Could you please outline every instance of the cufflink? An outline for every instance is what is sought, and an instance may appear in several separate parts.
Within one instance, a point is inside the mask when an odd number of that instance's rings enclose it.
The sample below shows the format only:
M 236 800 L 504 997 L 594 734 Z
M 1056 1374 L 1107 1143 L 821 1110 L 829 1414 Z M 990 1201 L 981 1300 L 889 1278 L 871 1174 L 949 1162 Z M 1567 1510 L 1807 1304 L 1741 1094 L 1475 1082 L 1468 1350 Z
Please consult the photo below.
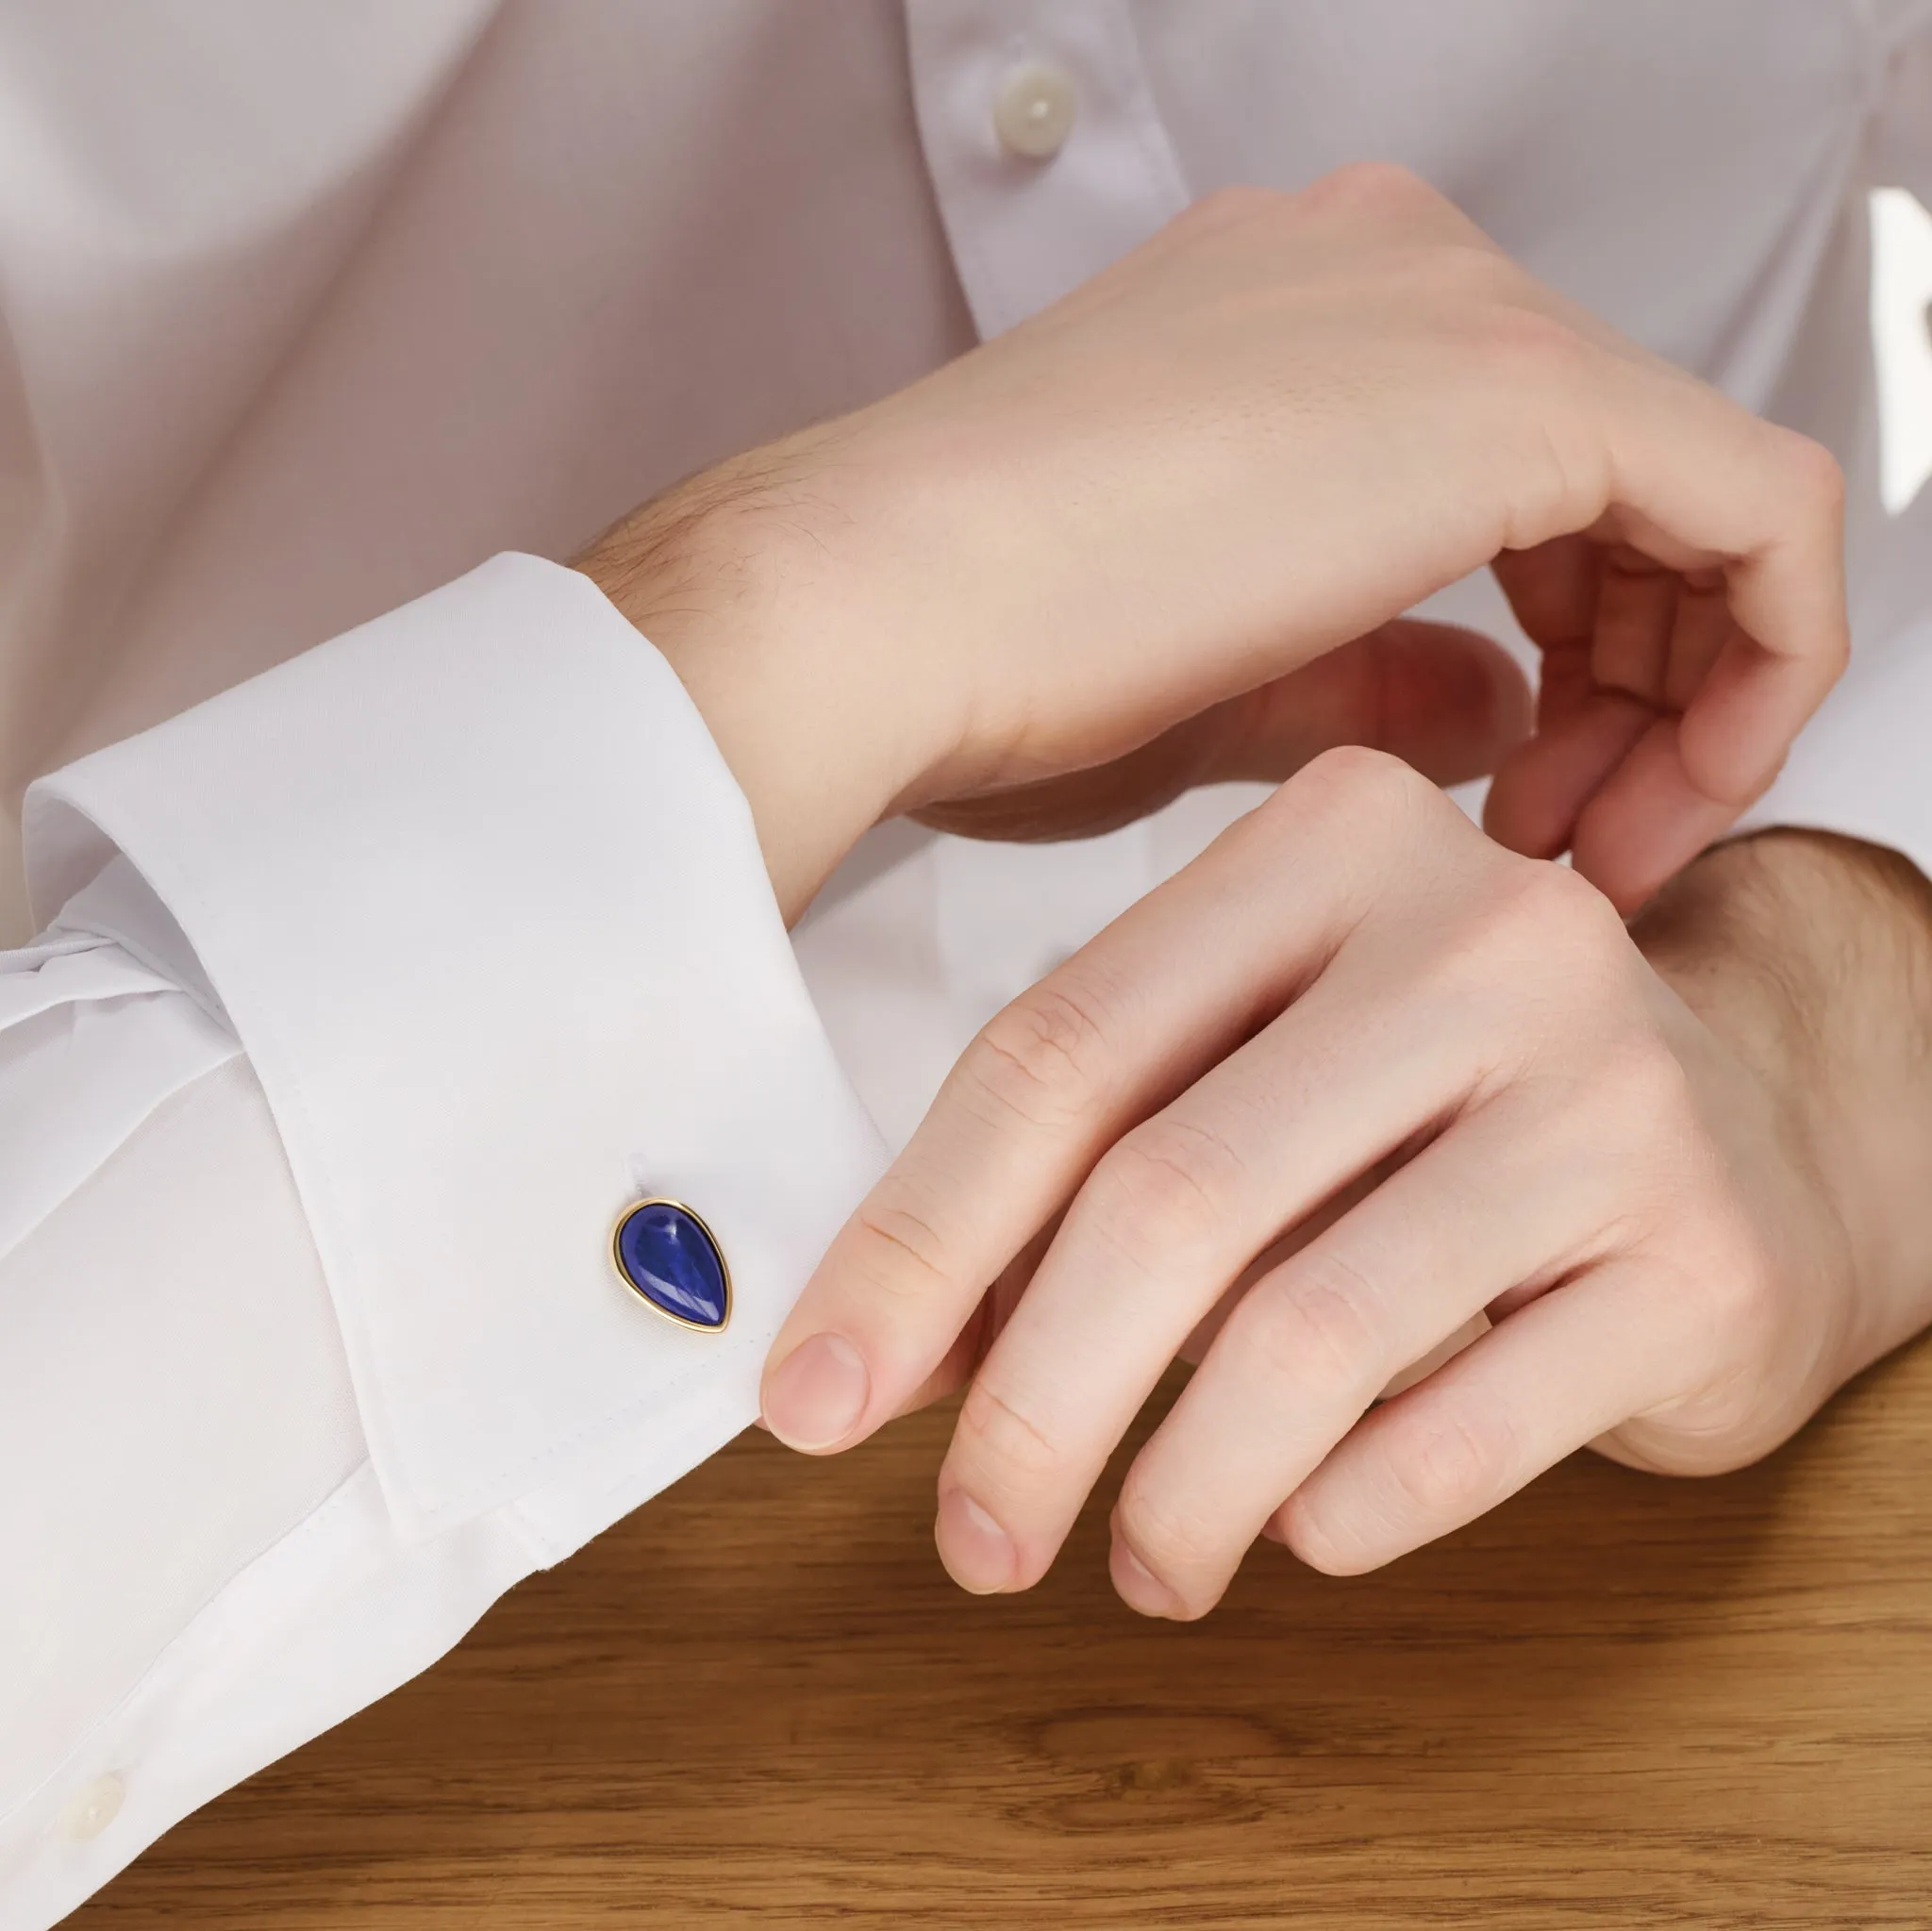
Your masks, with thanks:
M 664 1198 L 649 1198 L 631 1205 L 619 1219 L 611 1236 L 611 1260 L 621 1281 L 653 1310 L 683 1327 L 714 1333 L 726 1327 L 732 1311 L 729 1271 L 716 1238 L 701 1217 L 680 1202 Z

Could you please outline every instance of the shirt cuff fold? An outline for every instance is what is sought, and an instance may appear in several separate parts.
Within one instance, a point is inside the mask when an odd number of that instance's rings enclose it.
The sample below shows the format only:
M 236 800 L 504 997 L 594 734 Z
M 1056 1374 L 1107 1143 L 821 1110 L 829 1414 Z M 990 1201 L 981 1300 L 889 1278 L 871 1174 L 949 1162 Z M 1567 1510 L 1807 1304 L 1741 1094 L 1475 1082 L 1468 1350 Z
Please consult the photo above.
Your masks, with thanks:
M 585 576 L 532 557 L 511 555 L 33 787 L 25 815 L 29 881 L 42 919 L 122 853 L 168 909 L 253 1062 L 285 1145 L 339 1317 L 372 1459 L 401 1534 L 421 1539 L 526 1497 L 557 1556 L 594 1525 L 557 1498 L 626 1488 L 623 1458 L 669 1422 L 720 1441 L 753 1419 L 763 1353 L 811 1266 L 883 1164 L 883 1146 L 834 1055 L 796 966 L 741 794 L 675 674 Z M 616 1280 L 608 1256 L 611 1226 L 627 1202 L 648 1192 L 690 1202 L 716 1232 L 733 1274 L 734 1318 L 723 1333 L 689 1332 L 660 1319 Z

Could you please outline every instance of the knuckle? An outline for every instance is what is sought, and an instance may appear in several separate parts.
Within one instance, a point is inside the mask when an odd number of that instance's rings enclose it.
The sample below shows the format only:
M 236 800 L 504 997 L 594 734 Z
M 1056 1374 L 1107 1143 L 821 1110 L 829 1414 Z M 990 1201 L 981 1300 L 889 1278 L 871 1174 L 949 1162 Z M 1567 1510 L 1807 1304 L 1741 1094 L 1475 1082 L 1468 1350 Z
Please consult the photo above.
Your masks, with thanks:
M 1365 825 L 1391 826 L 1432 807 L 1440 793 L 1407 763 L 1390 753 L 1359 745 L 1340 745 L 1324 750 L 1285 783 L 1275 795 L 1281 810 L 1300 817 L 1341 822 L 1355 831 Z
M 1842 515 L 1847 489 L 1843 468 L 1836 457 L 1822 443 L 1796 431 L 1781 430 L 1784 462 L 1790 478 L 1790 487 L 1800 495 L 1807 511 L 1818 517 L 1835 519 Z
M 1688 1179 L 1697 1164 L 1695 1156 L 1703 1151 L 1704 1135 L 1692 1082 L 1682 1061 L 1659 1038 L 1645 1032 L 1617 1040 L 1595 1083 L 1598 1101 L 1606 1124 L 1615 1120 L 1635 1126 L 1654 1140 L 1663 1141 L 1673 1168 Z
M 1214 1534 L 1211 1523 L 1198 1512 L 1179 1507 L 1156 1496 L 1131 1473 L 1123 1488 L 1116 1508 L 1120 1533 L 1143 1563 L 1171 1586 L 1179 1587 L 1223 1562 L 1222 1539 Z
M 1562 319 L 1519 302 L 1504 300 L 1483 306 L 1469 333 L 1468 343 L 1481 371 L 1499 385 L 1513 422 L 1523 420 L 1523 397 L 1526 390 L 1570 391 L 1588 376 L 1600 352 Z
M 1000 1115 L 1016 1116 L 1028 1124 L 1052 1129 L 1067 1126 L 1090 1107 L 1105 1089 L 1109 1042 L 1094 1004 L 1073 990 L 1064 973 L 1041 982 L 998 1013 L 980 1032 L 960 1062 L 959 1078 L 972 1090 L 989 1099 Z
M 1554 862 L 1522 858 L 1491 846 L 1483 855 L 1488 863 L 1454 911 L 1441 943 L 1414 968 L 1418 983 L 1451 1009 L 1461 1011 L 1528 1058 L 1540 1058 L 1545 1050 L 1559 1043 L 1571 1066 L 1580 1038 L 1602 1040 L 1620 1030 L 1625 1022 L 1639 956 L 1613 907 L 1583 877 Z
M 1465 1407 L 1440 1409 L 1409 1428 L 1401 1441 L 1391 1446 L 1388 1468 L 1397 1507 L 1414 1523 L 1445 1528 L 1478 1514 L 1509 1487 L 1516 1450 L 1513 1427 L 1506 1410 L 1498 1406 L 1478 1410 Z
M 1163 1256 L 1191 1249 L 1211 1239 L 1224 1219 L 1224 1203 L 1242 1168 L 1238 1154 L 1209 1129 L 1166 1116 L 1158 1116 L 1121 1140 L 1101 1161 L 1088 1186 L 1086 1204 L 1114 1245 L 1137 1260 L 1151 1263 Z
M 1551 860 L 1527 860 L 1523 888 L 1539 922 L 1549 931 L 1579 946 L 1621 958 L 1630 956 L 1633 948 L 1625 924 L 1610 900 L 1580 872 Z
M 983 1375 L 972 1384 L 961 1405 L 957 1424 L 957 1440 L 980 1477 L 1005 1491 L 1034 1489 L 1047 1482 L 1060 1468 L 1063 1457 L 1048 1432 L 1015 1402 L 1001 1394 Z
M 1598 971 L 1625 964 L 1635 950 L 1621 918 L 1604 893 L 1573 869 L 1549 860 L 1514 859 L 1491 899 L 1487 921 L 1489 938 L 1506 951 L 1513 963 L 1541 958 L 1561 980 L 1583 984 L 1593 997 L 1598 988 Z
M 1394 161 L 1368 159 L 1347 162 L 1318 178 L 1302 191 L 1305 205 L 1328 208 L 1352 214 L 1401 213 L 1443 203 L 1442 195 L 1415 172 Z
M 1378 1319 L 1380 1298 L 1369 1275 L 1334 1248 L 1319 1244 L 1308 1248 L 1244 1299 L 1232 1318 L 1241 1346 L 1253 1350 L 1272 1382 L 1330 1396 L 1341 1390 L 1365 1405 L 1385 1378 L 1382 1360 L 1387 1352 Z
M 937 1228 L 908 1203 L 891 1196 L 876 1194 L 860 1205 L 850 1223 L 848 1262 L 868 1289 L 890 1298 L 919 1300 L 949 1283 L 950 1273 L 945 1264 L 945 1245 Z
M 1357 1575 L 1376 1565 L 1376 1557 L 1367 1550 L 1345 1519 L 1338 1518 L 1332 1507 L 1306 1485 L 1290 1496 L 1277 1512 L 1276 1520 L 1286 1545 L 1302 1563 L 1321 1573 L 1338 1576 Z

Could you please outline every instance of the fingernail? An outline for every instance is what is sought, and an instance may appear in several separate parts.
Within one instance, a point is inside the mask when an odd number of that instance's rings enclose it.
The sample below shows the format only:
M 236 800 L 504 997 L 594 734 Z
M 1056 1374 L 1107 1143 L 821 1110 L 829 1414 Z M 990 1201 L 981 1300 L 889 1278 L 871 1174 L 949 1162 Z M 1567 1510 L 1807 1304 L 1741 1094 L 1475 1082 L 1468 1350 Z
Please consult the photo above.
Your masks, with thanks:
M 1110 1571 L 1116 1590 L 1127 1606 L 1141 1614 L 1152 1617 L 1173 1617 L 1181 1608 L 1179 1599 L 1170 1588 L 1157 1577 L 1124 1543 L 1117 1540 L 1113 1546 L 1110 1558 Z
M 869 1399 L 870 1386 L 865 1361 L 852 1343 L 838 1334 L 815 1334 L 800 1344 L 771 1374 L 764 1394 L 763 1417 L 772 1433 L 793 1449 L 811 1451 L 831 1447 L 844 1439 L 858 1425 Z
M 955 1581 L 971 1592 L 981 1594 L 1001 1591 L 1012 1584 L 1017 1558 L 1012 1541 L 991 1514 L 959 1490 L 943 1493 L 939 1504 L 935 1536 L 942 1562 Z

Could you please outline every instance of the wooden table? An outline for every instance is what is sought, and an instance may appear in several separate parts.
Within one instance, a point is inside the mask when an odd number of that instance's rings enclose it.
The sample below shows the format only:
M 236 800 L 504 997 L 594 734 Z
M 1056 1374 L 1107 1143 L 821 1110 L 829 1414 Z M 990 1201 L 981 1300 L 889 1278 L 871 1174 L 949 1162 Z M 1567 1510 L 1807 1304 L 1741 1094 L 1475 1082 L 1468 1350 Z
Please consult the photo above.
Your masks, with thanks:
M 1722 1482 L 1660 1482 L 1582 1457 L 1454 1540 L 1362 1580 L 1325 1580 L 1264 1545 L 1217 1614 L 1192 1628 L 1140 1623 L 1109 1595 L 1097 1507 L 1045 1586 L 1020 1600 L 972 1601 L 946 1584 L 929 1547 L 930 1487 L 949 1413 L 917 1418 L 840 1463 L 801 1462 L 754 1433 L 564 1568 L 517 1590 L 441 1668 L 190 1820 L 70 1923 L 84 1931 L 192 1925 L 200 1931 L 499 1931 L 499 1927 L 949 1926 L 1396 1927 L 1850 1926 L 1932 1926 L 1932 1348 L 1885 1365 L 1772 1462 Z

